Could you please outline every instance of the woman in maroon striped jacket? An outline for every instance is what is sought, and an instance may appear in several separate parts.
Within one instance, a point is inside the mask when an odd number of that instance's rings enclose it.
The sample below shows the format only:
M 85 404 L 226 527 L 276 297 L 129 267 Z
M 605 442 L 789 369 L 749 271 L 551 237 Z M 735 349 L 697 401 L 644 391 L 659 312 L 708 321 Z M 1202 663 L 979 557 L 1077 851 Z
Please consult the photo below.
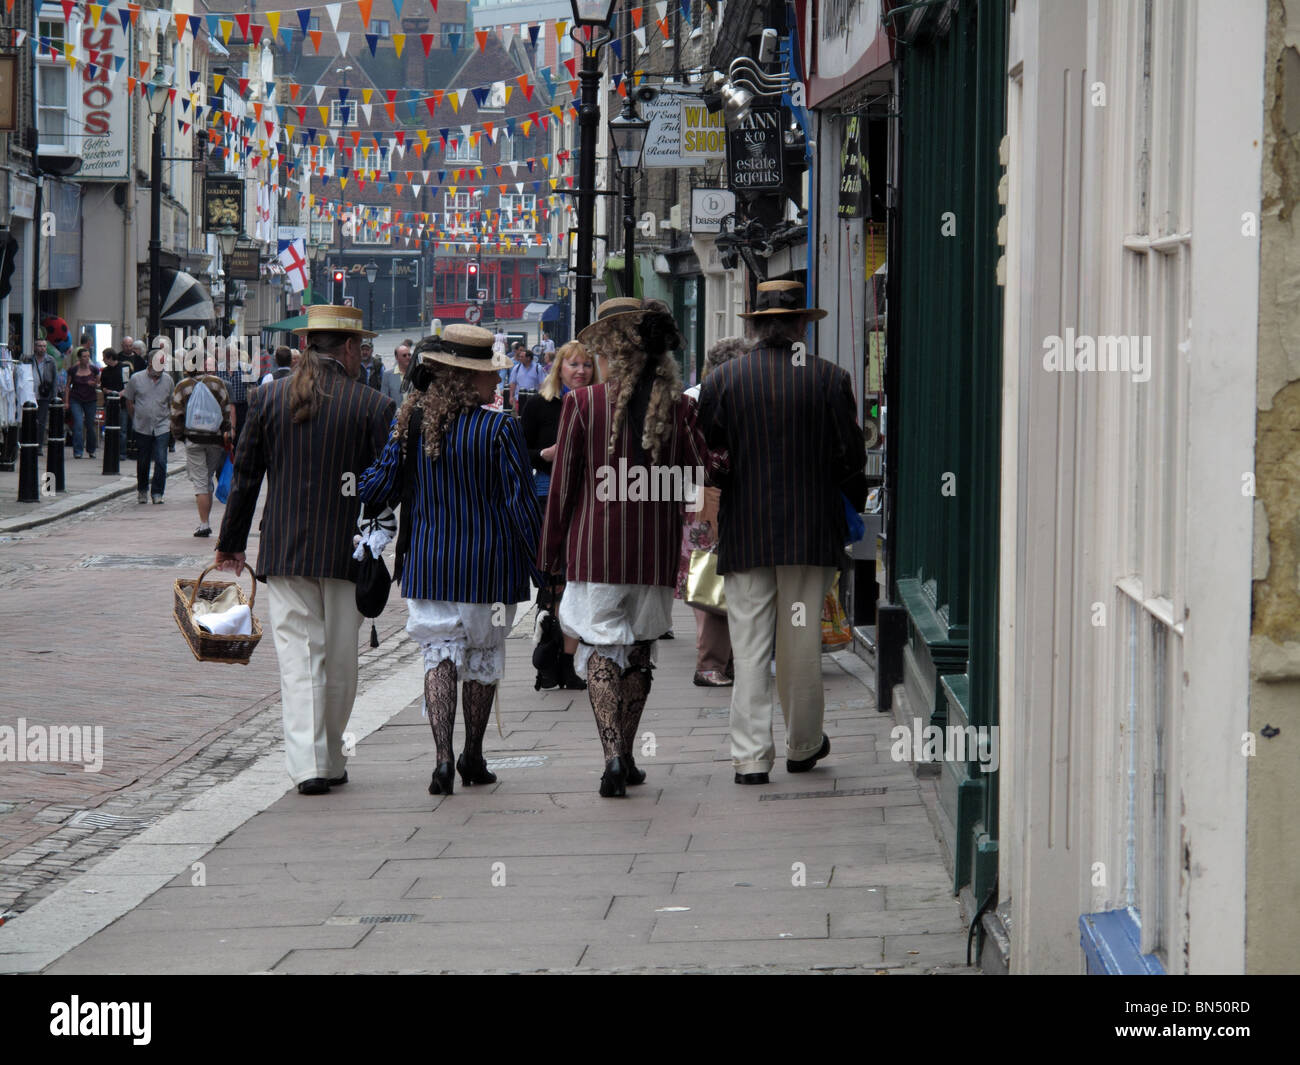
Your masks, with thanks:
M 578 336 L 598 357 L 602 381 L 564 396 L 538 566 L 568 581 L 558 614 L 562 631 L 579 639 L 574 671 L 586 680 L 606 762 L 599 793 L 605 797 L 625 795 L 625 786 L 646 780 L 631 753 L 650 688 L 656 638 L 669 629 L 682 531 L 682 504 L 699 496 L 691 490 L 725 461 L 725 454 L 710 454 L 696 422 L 695 402 L 683 395 L 673 351 L 685 344 L 666 305 L 659 301 L 618 298 L 602 303 L 595 322 Z

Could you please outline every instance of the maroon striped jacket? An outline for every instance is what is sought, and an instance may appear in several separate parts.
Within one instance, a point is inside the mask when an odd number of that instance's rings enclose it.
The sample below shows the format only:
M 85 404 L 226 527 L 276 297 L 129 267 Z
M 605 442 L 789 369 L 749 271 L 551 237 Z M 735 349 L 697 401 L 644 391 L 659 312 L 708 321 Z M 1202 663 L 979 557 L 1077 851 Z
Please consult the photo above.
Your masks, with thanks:
M 711 453 L 697 424 L 695 401 L 685 396 L 679 398 L 671 434 L 657 467 L 624 422 L 613 451 L 606 452 L 616 397 L 605 382 L 569 392 L 564 397 L 538 561 L 539 568 L 559 572 L 562 561 L 566 579 L 600 583 L 675 586 L 680 558 L 683 511 L 682 491 L 687 481 L 702 489 L 701 476 L 713 475 L 725 465 L 725 452 Z

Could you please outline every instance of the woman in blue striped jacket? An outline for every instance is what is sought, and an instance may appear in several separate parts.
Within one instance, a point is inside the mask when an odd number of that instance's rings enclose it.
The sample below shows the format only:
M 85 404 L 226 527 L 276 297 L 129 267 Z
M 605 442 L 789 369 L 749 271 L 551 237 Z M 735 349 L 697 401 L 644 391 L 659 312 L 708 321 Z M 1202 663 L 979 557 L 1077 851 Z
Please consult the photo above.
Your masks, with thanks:
M 423 648 L 425 663 L 425 704 L 437 749 L 437 765 L 429 789 L 431 794 L 453 793 L 452 741 L 459 679 L 466 744 L 455 765 L 465 786 L 496 782 L 481 752 L 497 684 L 504 673 L 505 639 L 513 623 L 517 604 L 530 598 L 529 576 L 541 579 L 534 562 L 541 521 L 527 447 L 517 422 L 507 413 L 485 409 L 497 386 L 498 372 L 510 360 L 493 354 L 491 332 L 471 326 L 454 325 L 416 345 L 411 392 L 399 410 L 382 457 L 361 476 L 359 495 L 370 506 L 403 501 L 403 534 L 398 547 L 397 571 L 408 607 L 407 633 Z M 418 439 L 416 454 L 409 453 L 409 440 Z

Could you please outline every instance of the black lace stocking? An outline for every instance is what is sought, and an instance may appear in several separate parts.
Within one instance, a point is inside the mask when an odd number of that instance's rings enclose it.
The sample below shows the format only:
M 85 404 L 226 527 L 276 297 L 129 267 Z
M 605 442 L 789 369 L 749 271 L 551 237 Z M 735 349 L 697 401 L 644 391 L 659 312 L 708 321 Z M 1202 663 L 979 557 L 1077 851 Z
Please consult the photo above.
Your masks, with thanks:
M 623 703 L 620 727 L 622 742 L 622 753 L 627 754 L 634 752 L 640 720 L 650 692 L 652 677 L 650 665 L 651 643 L 647 641 L 635 644 L 628 656 L 630 666 L 621 674 Z
M 454 661 L 444 660 L 425 672 L 425 703 L 435 743 L 438 763 L 452 761 L 454 757 L 452 744 L 457 696 L 457 671 Z
M 476 763 L 482 760 L 482 749 L 483 739 L 490 719 L 493 701 L 496 691 L 496 684 L 486 685 L 476 681 L 467 680 L 462 683 L 462 712 L 465 724 L 466 738 L 464 750 L 466 763 Z
M 593 652 L 587 663 L 587 683 L 593 711 L 606 761 L 622 754 L 622 744 L 620 722 L 623 715 L 622 681 L 617 663 Z

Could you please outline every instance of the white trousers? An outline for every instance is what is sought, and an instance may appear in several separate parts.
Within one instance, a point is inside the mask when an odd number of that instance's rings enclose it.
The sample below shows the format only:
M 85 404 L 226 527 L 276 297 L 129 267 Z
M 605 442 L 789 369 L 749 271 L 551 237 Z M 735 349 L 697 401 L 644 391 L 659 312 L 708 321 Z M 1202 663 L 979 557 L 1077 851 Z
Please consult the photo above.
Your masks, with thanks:
M 820 750 L 824 715 L 824 692 L 821 674 L 821 618 L 823 602 L 836 573 L 833 567 L 779 566 L 752 569 L 724 575 L 725 590 L 734 664 L 734 676 L 730 720 L 733 766 L 737 773 L 770 772 L 775 759 L 773 732 L 773 686 L 769 663 L 775 640 L 776 688 L 785 722 L 787 759 L 803 761 Z
M 269 616 L 280 668 L 287 771 L 295 784 L 314 778 L 337 779 L 346 770 L 342 736 L 349 720 L 356 694 L 358 667 L 358 635 L 362 618 L 356 607 L 354 582 L 338 579 L 272 576 L 267 580 Z

